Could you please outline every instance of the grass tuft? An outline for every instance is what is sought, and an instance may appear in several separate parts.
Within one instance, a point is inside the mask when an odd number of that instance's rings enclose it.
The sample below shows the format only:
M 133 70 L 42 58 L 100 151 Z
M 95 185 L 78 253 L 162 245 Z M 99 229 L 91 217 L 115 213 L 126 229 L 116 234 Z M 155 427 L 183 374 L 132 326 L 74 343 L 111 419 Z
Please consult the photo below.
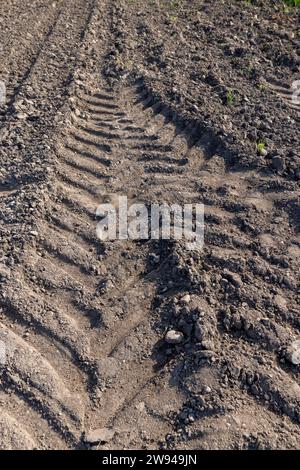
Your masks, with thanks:
M 234 100 L 234 95 L 232 90 L 229 90 L 226 97 L 226 102 L 228 106 L 232 106 L 234 104 L 235 98 Z

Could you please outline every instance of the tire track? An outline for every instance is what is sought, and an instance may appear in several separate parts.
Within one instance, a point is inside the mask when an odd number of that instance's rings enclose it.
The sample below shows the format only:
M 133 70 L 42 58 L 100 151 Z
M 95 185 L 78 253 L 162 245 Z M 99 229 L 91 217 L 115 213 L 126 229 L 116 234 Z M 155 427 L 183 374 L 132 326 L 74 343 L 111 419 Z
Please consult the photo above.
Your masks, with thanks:
M 52 447 L 56 448 L 77 447 L 80 442 L 84 417 L 85 402 L 91 388 L 94 366 L 89 353 L 89 338 L 83 335 L 75 315 L 80 316 L 75 307 L 63 312 L 61 301 L 52 301 L 50 293 L 46 292 L 38 278 L 37 272 L 44 273 L 43 263 L 45 262 L 48 270 L 52 259 L 53 272 L 57 272 L 56 260 L 64 266 L 67 261 L 72 267 L 66 270 L 66 275 L 73 274 L 74 269 L 78 278 L 84 270 L 86 253 L 84 249 L 77 255 L 75 264 L 71 258 L 74 252 L 78 252 L 77 245 L 73 250 L 57 248 L 62 239 L 55 230 L 49 241 L 49 233 L 40 232 L 39 237 L 32 238 L 31 249 L 27 246 L 23 258 L 23 264 L 14 270 L 14 274 L 8 269 L 4 271 L 1 301 L 3 310 L 1 329 L 1 344 L 5 344 L 5 363 L 1 365 L 1 381 L 5 399 L 6 394 L 11 394 L 15 399 L 17 409 L 24 405 L 28 409 L 29 419 L 24 426 L 24 446 L 41 448 Z M 92 19 L 93 5 L 78 1 L 71 5 L 66 1 L 45 38 L 33 63 L 20 85 L 19 93 L 26 93 L 26 88 L 32 85 L 39 90 L 40 101 L 47 87 L 49 100 L 52 96 L 51 86 L 64 86 L 64 76 L 55 71 L 55 75 L 58 80 L 44 86 L 38 87 L 44 79 L 45 64 L 49 74 L 51 67 L 56 66 L 49 49 L 58 50 L 58 43 L 61 39 L 62 28 L 69 15 L 76 13 L 72 18 L 72 27 L 68 35 L 68 42 L 74 47 L 83 31 L 82 41 L 86 40 L 86 32 Z M 13 429 L 15 412 L 13 408 L 5 422 Z M 34 147 L 37 136 L 37 129 L 32 128 L 30 146 Z M 44 435 L 37 435 L 36 428 L 45 429 L 45 422 L 48 429 Z M 5 445 L 20 447 L 11 438 Z M 81 7 L 84 8 L 84 15 L 80 18 Z M 52 441 L 45 444 L 45 436 Z M 31 432 L 38 437 L 31 437 Z
M 37 5 L 22 5 L 22 11 L 17 16 L 15 11 L 14 13 L 17 18 L 13 20 L 19 22 L 18 37 L 10 38 L 9 33 L 3 35 L 3 39 L 1 40 L 2 73 L 7 72 L 7 76 L 0 77 L 4 82 L 6 86 L 6 96 L 5 109 L 9 110 L 13 110 L 21 112 L 23 108 L 22 99 L 22 94 L 23 87 L 29 77 L 34 66 L 42 52 L 54 29 L 57 23 L 62 10 L 63 1 L 54 6 L 49 4 L 45 12 L 45 5 L 41 2 L 37 2 Z M 8 13 L 3 12 L 3 15 L 11 14 L 17 6 L 12 4 Z M 5 114 L 3 110 L 0 120 L 5 121 Z M 25 40 L 26 34 L 30 30 L 29 38 Z M 11 68 L 16 68 L 16 73 L 12 73 Z M 36 18 L 37 12 L 41 14 L 41 17 Z M 27 59 L 31 62 L 26 63 Z
M 284 279 L 283 283 L 290 291 L 290 308 L 297 312 L 297 282 L 293 283 L 287 276 L 286 267 L 280 255 L 268 255 L 258 244 L 256 230 L 244 222 L 254 217 L 258 213 L 268 214 L 264 226 L 267 233 L 273 222 L 274 212 L 278 210 L 276 193 L 262 192 L 263 178 L 232 171 L 218 154 L 220 150 L 216 146 L 214 152 L 210 142 L 206 146 L 207 136 L 197 133 L 197 126 L 179 124 L 181 131 L 167 118 L 159 105 L 153 106 L 153 100 L 142 96 L 142 107 L 134 99 L 134 89 L 126 89 L 119 99 L 124 100 L 129 123 L 147 131 L 151 135 L 155 133 L 155 145 L 144 144 L 130 147 L 131 163 L 131 176 L 136 180 L 143 181 L 149 171 L 146 162 L 150 161 L 151 172 L 156 173 L 165 172 L 165 164 L 162 170 L 152 163 L 157 159 L 157 153 L 161 151 L 160 158 L 167 159 L 176 165 L 182 155 L 186 158 L 182 181 L 177 171 L 172 179 L 168 174 L 163 181 L 165 185 L 162 191 L 160 187 L 162 179 L 147 187 L 147 193 L 140 187 L 134 196 L 138 200 L 149 201 L 161 194 L 169 202 L 203 202 L 206 206 L 206 243 L 209 255 L 204 258 L 212 270 L 219 264 L 231 281 L 225 296 L 226 302 L 231 300 L 233 305 L 240 296 L 246 304 L 251 305 L 255 297 L 256 309 L 252 321 L 249 313 L 245 316 L 247 341 L 265 351 L 269 361 L 276 361 L 282 350 L 298 336 L 298 328 L 289 324 L 287 317 L 275 314 L 275 321 L 271 321 L 272 315 L 267 319 L 262 319 L 267 325 L 257 323 L 256 319 L 266 315 L 265 297 L 261 285 L 261 281 L 274 286 L 274 279 Z M 127 407 L 135 415 L 134 401 L 138 405 L 141 395 L 148 396 L 145 387 L 151 387 L 155 376 L 146 373 L 141 365 L 141 373 L 129 359 L 129 367 L 123 375 L 121 370 L 117 384 L 122 388 L 115 396 L 109 388 L 107 396 L 111 395 L 118 405 L 113 413 L 103 398 L 103 416 L 111 416 L 107 420 L 100 418 L 101 425 L 115 424 L 122 425 L 124 416 L 128 416 Z M 279 391 L 274 382 L 268 381 L 268 373 L 258 367 L 260 378 L 257 386 L 264 391 L 257 393 L 254 385 L 252 395 L 260 406 L 260 393 L 267 398 L 265 404 L 277 412 L 281 410 L 293 420 L 298 420 L 299 401 L 296 394 L 289 394 L 283 389 Z M 234 288 L 233 284 L 238 281 L 241 263 L 248 259 L 248 269 L 251 274 L 251 282 L 254 288 L 243 288 L 241 297 L 238 292 L 242 283 Z M 124 386 L 130 370 L 135 370 L 130 382 L 137 386 L 122 402 L 118 397 L 124 395 Z M 280 297 L 278 284 L 273 301 L 268 300 L 275 312 L 279 312 L 276 306 L 276 298 Z M 140 169 L 135 169 L 135 149 L 139 155 L 144 147 L 149 154 L 137 157 Z M 297 381 L 287 375 L 285 380 L 289 380 L 293 389 L 297 390 Z M 146 377 L 145 382 L 140 383 L 136 378 L 142 376 Z M 221 336 L 220 340 L 224 351 L 227 347 Z M 149 106 L 152 117 L 145 118 Z M 124 184 L 124 169 L 119 177 Z M 124 347 L 121 342 L 120 352 L 116 351 L 117 358 Z M 151 337 L 151 332 L 146 332 L 144 338 Z M 126 188 L 130 188 L 130 180 L 126 180 Z M 252 263 L 253 250 L 257 259 Z M 263 233 L 258 233 L 261 237 L 263 247 Z M 245 370 L 248 367 L 245 355 Z M 228 256 L 223 255 L 227 248 Z M 164 146 L 159 148 L 161 140 Z M 243 384 L 243 375 L 239 384 Z M 156 349 L 153 343 L 152 351 Z M 281 236 L 286 237 L 282 231 Z
M 120 252 L 132 251 L 129 243 L 114 242 L 111 255 L 103 259 L 110 277 L 110 287 L 100 299 L 106 311 L 104 322 L 107 326 L 100 335 L 98 339 L 101 345 L 99 368 L 100 391 L 99 395 L 99 408 L 93 416 L 99 426 L 111 426 L 119 415 L 125 412 L 134 400 L 151 385 L 157 376 L 158 355 L 152 353 L 161 339 L 151 327 L 152 305 L 156 290 L 154 277 L 149 274 L 138 279 L 137 268 L 124 267 L 129 261 L 123 260 L 123 267 L 131 279 L 121 291 L 117 288 L 118 282 L 124 283 L 126 274 L 122 271 L 120 278 L 112 276 L 120 261 Z M 183 135 L 176 136 L 175 127 L 168 138 L 172 143 L 159 143 L 165 136 L 152 132 L 149 136 L 147 127 L 136 123 L 131 114 L 136 118 L 138 109 L 128 99 L 135 92 L 127 87 L 125 93 L 120 95 L 116 101 L 111 93 L 101 93 L 101 100 L 97 99 L 96 93 L 90 92 L 90 98 L 78 99 L 76 105 L 78 126 L 74 129 L 74 122 L 67 138 L 67 148 L 76 152 L 77 164 L 82 170 L 78 178 L 84 175 L 82 161 L 98 150 L 97 159 L 102 158 L 108 159 L 107 171 L 110 177 L 108 182 L 99 180 L 99 197 L 114 194 L 112 201 L 126 189 L 126 194 L 132 195 L 132 200 L 149 200 L 149 196 L 133 186 L 134 182 L 148 180 L 147 169 L 140 157 L 141 149 L 146 149 L 150 155 L 160 153 L 162 157 L 168 151 L 167 158 L 177 166 L 177 154 L 190 153 Z M 81 123 L 80 111 L 86 118 L 84 129 Z M 86 189 L 81 188 L 81 192 L 86 202 Z M 143 259 L 147 259 L 149 247 L 147 248 Z M 104 119 L 109 115 L 109 127 Z M 84 144 L 84 152 L 77 146 Z M 65 154 L 65 149 L 60 148 L 60 153 Z M 88 213 L 92 214 L 92 205 Z M 101 130 L 102 122 L 105 130 Z M 141 246 L 136 248 L 141 252 Z M 145 271 L 145 265 L 140 271 Z M 119 112 L 118 108 L 126 111 Z M 94 210 L 97 203 L 95 198 Z M 89 200 L 93 201 L 89 193 Z M 160 132 L 163 134 L 163 125 Z M 101 153 L 106 150 L 105 156 Z M 89 138 L 85 137 L 89 133 Z M 95 159 L 91 163 L 95 164 Z
M 101 199 L 119 184 L 120 160 L 124 148 L 119 144 L 128 141 L 128 149 L 137 146 L 135 141 L 141 141 L 141 133 L 135 134 L 135 129 L 128 128 L 127 123 L 117 124 L 127 113 L 117 111 L 111 96 L 109 109 L 115 110 L 113 116 L 120 132 L 90 132 L 93 128 L 94 109 L 88 107 L 84 108 L 84 100 L 80 103 L 86 113 L 90 113 L 91 123 L 87 121 L 86 127 L 72 124 L 65 140 L 65 145 L 58 145 L 59 168 L 58 173 L 60 184 L 49 215 L 49 223 L 40 231 L 36 241 L 37 257 L 33 252 L 28 258 L 27 265 L 29 282 L 40 298 L 45 299 L 41 302 L 36 295 L 22 289 L 29 305 L 36 304 L 36 314 L 21 303 L 19 293 L 17 306 L 13 301 L 13 293 L 9 295 L 8 308 L 17 310 L 20 318 L 30 314 L 30 320 L 35 322 L 40 331 L 54 339 L 77 359 L 79 369 L 84 362 L 83 371 L 88 373 L 90 382 L 97 381 L 99 385 L 99 413 L 96 418 L 104 423 L 108 419 L 113 420 L 115 415 L 132 401 L 133 397 L 149 383 L 156 374 L 155 370 L 156 360 L 147 357 L 159 339 L 154 333 L 147 319 L 155 290 L 154 285 L 148 287 L 144 280 L 145 262 L 148 252 L 148 247 L 139 247 L 140 268 L 136 259 L 123 260 L 122 271 L 117 270 L 123 253 L 135 251 L 133 247 L 115 242 L 106 256 L 100 255 L 101 263 L 97 263 L 99 246 L 89 242 L 94 236 L 86 234 L 86 223 L 90 225 L 94 218 L 94 229 L 96 221 L 93 215 Z M 106 392 L 106 384 L 102 369 L 98 367 L 99 377 L 93 377 L 95 358 L 110 359 L 119 364 L 124 363 L 124 354 L 127 358 L 125 367 L 120 369 L 114 391 Z M 58 298 L 51 302 L 52 322 L 47 319 L 43 320 L 38 314 L 42 309 L 49 312 L 50 308 L 45 297 L 46 291 L 40 286 L 50 287 L 52 295 Z M 80 320 L 80 315 L 84 314 L 84 308 L 94 316 L 101 320 L 102 327 L 94 321 L 90 324 Z M 145 343 L 141 351 L 141 339 L 138 340 L 136 329 L 141 330 L 151 339 L 150 344 Z M 56 214 L 64 213 L 68 226 L 66 230 L 53 214 L 53 206 Z M 136 350 L 127 355 L 126 342 L 137 342 Z M 100 102 L 96 113 L 102 117 L 106 114 L 105 103 Z M 114 181 L 111 185 L 96 168 L 100 166 L 106 172 L 106 176 Z M 129 276 L 130 281 L 119 291 L 117 285 L 124 282 L 124 276 Z M 72 211 L 78 200 L 84 210 Z M 98 292 L 99 280 L 103 285 L 101 298 Z M 67 196 L 70 205 L 59 206 Z M 129 374 L 132 379 L 133 387 L 127 388 Z M 86 154 L 96 157 L 91 159 L 88 167 Z M 89 203 L 88 217 L 84 209 L 88 199 Z M 79 218 L 84 229 L 78 233 Z M 138 170 L 140 166 L 137 152 L 135 158 Z M 150 139 L 145 136 L 142 140 L 146 142 Z M 103 269 L 106 275 L 101 281 Z M 70 147 L 75 151 L 71 157 Z M 82 243 L 82 232 L 86 235 Z M 115 291 L 111 300 L 111 289 Z M 81 337 L 77 335 L 76 331 L 81 331 Z M 75 205 L 73 197 L 76 189 Z M 90 135 L 89 139 L 85 138 L 86 133 Z M 84 141 L 84 154 L 81 146 Z M 128 161 L 123 167 L 127 170 Z M 107 312 L 102 314 L 103 306 Z M 92 392 L 89 399 L 94 400 Z M 99 159 L 104 159 L 104 166 Z M 139 281 L 139 270 L 142 276 Z M 70 318 L 76 318 L 75 322 Z
M 84 401 L 78 412 L 85 415 L 84 428 L 120 425 L 131 410 L 136 413 L 136 405 L 173 369 L 170 362 L 160 350 L 161 333 L 152 327 L 156 316 L 153 305 L 161 279 L 167 285 L 165 271 L 169 258 L 152 272 L 147 265 L 153 245 L 117 241 L 102 244 L 96 237 L 96 209 L 100 202 L 116 202 L 117 195 L 129 194 L 131 201 L 162 201 L 187 203 L 203 202 L 207 207 L 207 242 L 210 252 L 206 262 L 210 270 L 225 264 L 228 280 L 238 274 L 240 259 L 250 256 L 257 235 L 244 229 L 239 217 L 246 212 L 269 211 L 274 205 L 272 193 L 267 197 L 254 189 L 252 175 L 248 178 L 229 171 L 221 157 L 205 145 L 207 137 L 195 134 L 194 125 L 175 125 L 157 111 L 149 116 L 144 103 L 139 104 L 139 91 L 129 86 L 121 90 L 99 92 L 101 85 L 93 76 L 83 92 L 76 93 L 72 118 L 63 139 L 57 143 L 57 186 L 47 212 L 46 219 L 35 240 L 35 250 L 25 258 L 27 288 L 20 284 L 16 298 L 11 291 L 5 304 L 18 321 L 32 324 L 46 337 L 53 337 L 61 350 L 66 350 L 80 373 L 76 379 Z M 270 328 L 265 329 L 256 323 L 256 312 L 264 309 L 257 304 L 252 323 L 248 314 L 248 330 L 238 329 L 244 338 L 259 338 L 265 342 L 265 353 L 270 358 L 280 345 L 288 343 L 297 331 L 288 332 L 284 318 L 280 330 L 278 317 L 274 325 L 275 336 Z M 56 417 L 54 403 L 34 397 L 46 416 L 52 420 L 57 430 L 76 446 L 81 435 Z M 267 386 L 267 392 L 285 408 L 288 416 L 295 417 L 293 399 L 282 392 L 278 395 L 272 382 Z M 157 159 L 167 160 L 175 172 L 165 174 L 164 187 L 161 187 L 162 169 L 157 166 Z M 235 321 L 228 315 L 221 320 L 235 340 Z M 66 405 L 64 388 L 60 387 L 57 403 Z M 255 278 L 259 273 L 256 264 L 253 268 L 253 291 L 257 288 Z M 261 256 L 261 264 L 268 270 L 271 259 Z M 279 266 L 271 271 L 284 277 L 284 268 Z M 228 288 L 227 299 L 238 293 Z M 48 315 L 43 318 L 41 311 L 51 312 L 51 322 Z M 79 420 L 71 403 L 72 418 Z M 253 367 L 245 361 L 245 367 L 252 373 Z M 149 167 L 156 177 L 149 180 Z M 243 383 L 240 375 L 236 381 L 238 387 Z M 219 344 L 226 350 L 219 332 Z M 104 118 L 109 109 L 109 125 Z M 227 191 L 224 199 L 224 180 L 225 176 Z M 14 387 L 13 381 L 7 379 L 8 386 Z M 266 375 L 262 372 L 261 379 L 264 384 Z M 250 305 L 252 292 L 247 291 Z M 265 280 L 266 275 L 263 269 L 260 275 Z M 16 279 L 11 288 L 16 291 Z M 175 171 L 183 166 L 184 172 Z M 168 372 L 162 373 L 167 364 Z M 51 366 L 46 369 L 50 376 Z M 261 180 L 254 182 L 259 187 Z M 63 366 L 58 366 L 63 374 Z M 64 408 L 64 416 L 69 412 Z M 223 255 L 227 248 L 228 256 Z M 228 362 L 229 370 L 233 363 Z

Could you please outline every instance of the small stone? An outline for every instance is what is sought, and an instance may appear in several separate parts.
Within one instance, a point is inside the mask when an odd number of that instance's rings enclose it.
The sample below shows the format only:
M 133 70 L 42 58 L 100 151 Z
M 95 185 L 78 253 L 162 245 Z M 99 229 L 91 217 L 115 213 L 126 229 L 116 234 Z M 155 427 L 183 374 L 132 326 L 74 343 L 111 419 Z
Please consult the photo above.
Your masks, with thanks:
M 287 300 L 282 296 L 278 294 L 279 295 L 275 295 L 274 300 L 274 304 L 281 310 L 286 310 L 287 308 Z
M 105 443 L 110 441 L 113 437 L 115 433 L 112 429 L 104 428 L 101 428 L 91 431 L 85 435 L 84 440 L 85 442 L 90 444 Z
M 187 294 L 183 296 L 180 301 L 182 302 L 180 303 L 187 304 L 190 302 L 191 298 L 190 294 Z
M 168 331 L 165 337 L 166 342 L 170 344 L 177 344 L 181 343 L 184 337 L 183 333 L 175 330 L 172 330 Z
M 208 340 L 205 340 L 201 342 L 201 345 L 204 350 L 212 350 L 214 349 L 214 345 L 212 341 Z
M 300 363 L 300 339 L 299 339 L 295 341 L 287 348 L 287 355 L 286 353 L 287 358 L 291 363 L 295 365 L 299 365 Z
M 135 407 L 139 412 L 144 412 L 146 408 L 145 402 L 140 402 L 136 404 Z
M 24 120 L 28 118 L 28 114 L 27 114 L 23 112 L 20 112 L 16 114 L 17 119 L 22 120 Z

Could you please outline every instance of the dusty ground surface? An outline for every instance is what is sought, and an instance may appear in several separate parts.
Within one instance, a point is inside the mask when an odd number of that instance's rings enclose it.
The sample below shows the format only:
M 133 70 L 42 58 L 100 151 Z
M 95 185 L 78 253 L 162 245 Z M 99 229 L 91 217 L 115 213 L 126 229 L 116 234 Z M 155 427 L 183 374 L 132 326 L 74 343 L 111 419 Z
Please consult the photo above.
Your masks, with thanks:
M 280 1 L 216 1 L 34 0 L 0 0 L 0 78 L 7 86 L 6 104 L 1 106 L 0 191 L 0 448 L 5 449 L 124 449 L 299 449 L 300 397 L 299 374 L 299 261 L 300 257 L 299 142 L 299 106 L 292 101 L 291 83 L 300 79 L 297 10 L 287 11 Z M 181 241 L 99 241 L 96 236 L 96 206 L 118 195 L 125 195 L 134 202 L 205 203 L 205 244 L 202 252 L 189 251 Z M 170 329 L 183 333 L 181 342 L 173 346 L 164 337 Z

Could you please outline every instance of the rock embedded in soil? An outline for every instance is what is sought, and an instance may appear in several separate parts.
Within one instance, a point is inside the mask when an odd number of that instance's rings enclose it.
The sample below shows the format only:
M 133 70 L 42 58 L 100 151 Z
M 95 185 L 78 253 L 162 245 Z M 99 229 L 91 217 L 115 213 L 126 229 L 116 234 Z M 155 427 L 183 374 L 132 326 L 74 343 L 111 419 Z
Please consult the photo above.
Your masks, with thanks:
M 191 298 L 190 294 L 187 294 L 183 296 L 180 300 L 181 303 L 184 304 L 188 304 L 190 302 Z
M 165 337 L 166 342 L 169 344 L 178 344 L 182 342 L 184 337 L 183 333 L 175 330 L 172 330 L 168 331 Z
M 291 363 L 295 365 L 299 365 L 300 363 L 300 339 L 299 339 L 295 341 L 290 345 L 289 345 L 286 352 L 286 356 L 287 358 Z

